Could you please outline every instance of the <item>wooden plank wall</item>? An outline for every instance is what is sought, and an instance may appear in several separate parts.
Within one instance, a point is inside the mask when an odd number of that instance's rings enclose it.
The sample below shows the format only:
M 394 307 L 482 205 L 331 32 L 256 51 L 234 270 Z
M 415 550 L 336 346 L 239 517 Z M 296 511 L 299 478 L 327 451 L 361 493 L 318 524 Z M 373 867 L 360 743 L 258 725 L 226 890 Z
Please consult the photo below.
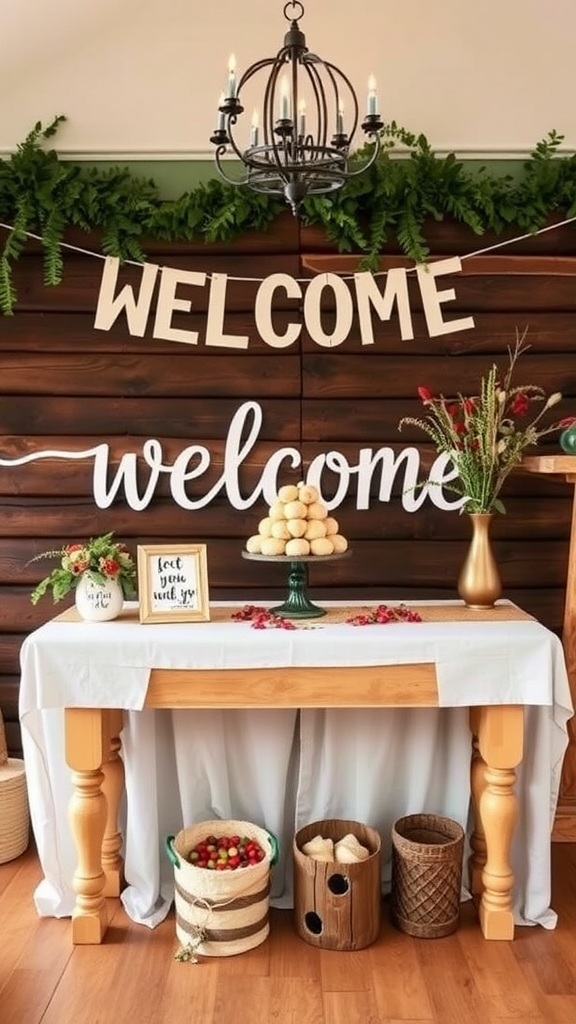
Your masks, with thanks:
M 429 339 L 415 288 L 412 298 L 417 313 L 415 341 L 401 341 L 397 321 L 375 325 L 375 346 L 362 350 L 357 333 L 337 349 L 321 349 L 307 336 L 290 348 L 275 351 L 257 339 L 252 317 L 257 281 L 278 270 L 298 278 L 331 269 L 350 273 L 352 261 L 335 255 L 321 237 L 286 215 L 267 236 L 250 236 L 229 246 L 155 244 L 146 248 L 150 259 L 159 264 L 257 279 L 229 284 L 225 330 L 251 336 L 248 352 L 204 348 L 206 296 L 197 288 L 195 312 L 174 317 L 174 326 L 201 332 L 198 346 L 175 344 L 130 336 L 123 320 L 106 333 L 93 328 L 102 261 L 69 251 L 65 255 L 65 278 L 56 290 L 44 287 L 40 251 L 32 246 L 20 259 L 16 275 L 19 300 L 15 316 L 0 318 L 0 453 L 6 459 L 41 449 L 82 450 L 105 440 L 111 448 L 111 473 L 125 451 L 139 451 L 147 438 L 159 439 L 168 463 L 188 444 L 204 444 L 213 455 L 209 472 L 188 491 L 202 495 L 222 473 L 225 436 L 234 411 L 246 400 L 257 399 L 264 411 L 262 434 L 239 474 L 244 491 L 254 488 L 267 459 L 281 445 L 299 447 L 306 465 L 317 454 L 335 448 L 355 464 L 360 447 L 419 445 L 426 466 L 433 456 L 418 431 L 397 432 L 399 418 L 420 411 L 415 389 L 422 383 L 439 392 L 472 391 L 494 358 L 506 366 L 506 348 L 527 324 L 532 350 L 521 359 L 519 379 L 565 393 L 560 415 L 576 415 L 576 234 L 568 228 L 463 264 L 466 272 L 444 283 L 457 291 L 448 316 L 474 315 L 477 329 Z M 203 510 L 187 511 L 175 504 L 163 479 L 149 508 L 136 513 L 121 499 L 104 511 L 93 504 L 91 462 L 49 459 L 0 470 L 0 699 L 12 753 L 20 752 L 17 712 L 20 646 L 25 635 L 55 613 L 49 597 L 34 608 L 28 599 L 33 586 L 51 567 L 28 560 L 43 550 L 112 529 L 134 552 L 138 543 L 188 540 L 207 543 L 211 598 L 280 598 L 285 592 L 285 568 L 242 560 L 240 551 L 266 509 L 262 504 L 236 512 L 222 496 Z M 317 598 L 455 598 L 455 583 L 470 537 L 466 518 L 441 512 L 428 503 L 414 515 L 403 510 L 397 485 L 390 503 L 381 504 L 374 493 L 369 511 L 356 510 L 354 487 L 336 515 L 354 550 L 350 559 L 311 567 L 310 590 Z M 505 489 L 508 514 L 497 518 L 493 535 L 506 593 L 556 631 L 561 629 L 572 492 L 562 481 L 517 475 Z M 433 252 L 439 255 L 462 254 L 482 242 L 443 225 L 433 235 Z M 300 315 L 297 299 L 276 306 L 277 326 Z M 139 282 L 138 268 L 123 268 L 122 281 Z M 399 255 L 383 255 L 382 268 L 401 264 Z M 98 252 L 98 239 L 81 240 L 83 246 Z

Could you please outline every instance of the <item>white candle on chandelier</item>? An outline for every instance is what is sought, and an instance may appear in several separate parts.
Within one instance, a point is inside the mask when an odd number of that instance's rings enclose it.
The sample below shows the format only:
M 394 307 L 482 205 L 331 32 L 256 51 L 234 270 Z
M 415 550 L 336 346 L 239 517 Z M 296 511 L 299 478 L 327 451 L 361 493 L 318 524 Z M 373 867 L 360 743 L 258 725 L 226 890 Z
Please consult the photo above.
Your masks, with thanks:
M 306 133 L 306 103 L 305 99 L 300 99 L 298 107 L 298 134 L 300 137 L 304 137 Z
M 368 82 L 367 107 L 367 115 L 377 115 L 378 111 L 377 84 L 374 76 L 370 75 Z
M 228 97 L 233 98 L 236 96 L 236 89 L 237 85 L 236 80 L 236 59 L 234 54 L 231 53 L 228 64 Z
M 290 120 L 290 105 L 288 81 L 286 77 L 283 77 L 280 84 L 279 113 L 279 118 L 282 120 Z
M 220 109 L 223 105 L 225 101 L 225 97 L 223 91 L 220 95 L 218 105 L 218 131 L 225 131 L 225 113 Z
M 339 98 L 338 104 L 336 126 L 336 132 L 340 135 L 344 134 L 344 105 L 343 101 Z
M 259 138 L 259 115 L 257 110 L 255 109 L 252 116 L 250 136 L 250 144 L 252 148 L 258 146 Z

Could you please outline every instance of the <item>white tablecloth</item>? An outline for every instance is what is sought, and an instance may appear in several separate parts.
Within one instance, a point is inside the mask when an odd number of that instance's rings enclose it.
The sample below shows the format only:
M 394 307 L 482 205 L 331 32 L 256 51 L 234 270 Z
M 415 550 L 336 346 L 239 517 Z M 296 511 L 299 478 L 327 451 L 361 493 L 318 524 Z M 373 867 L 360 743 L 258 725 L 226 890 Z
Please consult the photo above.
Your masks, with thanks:
M 423 812 L 445 814 L 468 827 L 470 742 L 466 707 L 491 703 L 525 703 L 525 752 L 518 779 L 521 819 L 513 844 L 516 922 L 554 927 L 557 918 L 550 906 L 550 834 L 572 706 L 560 640 L 536 621 L 428 622 L 354 628 L 347 624 L 315 621 L 295 630 L 254 631 L 248 622 L 137 624 L 124 617 L 110 623 L 50 622 L 29 636 L 23 644 L 20 708 L 32 821 L 45 878 L 34 895 L 40 914 L 68 916 L 75 902 L 71 884 L 76 859 L 66 813 L 71 791 L 70 773 L 63 759 L 63 706 L 125 707 L 126 712 L 122 738 L 127 798 L 123 811 L 127 888 L 121 897 L 133 920 L 153 926 L 167 914 L 173 895 L 173 870 L 163 852 L 163 839 L 186 825 L 213 817 L 250 820 L 266 826 L 279 837 L 282 855 L 273 877 L 272 903 L 278 906 L 291 906 L 291 842 L 295 828 L 326 817 L 350 818 L 371 824 L 383 835 L 384 889 L 390 882 L 390 826 L 401 814 Z M 440 708 L 346 710 L 143 710 L 150 668 L 225 668 L 377 665 L 433 661 L 437 670 Z

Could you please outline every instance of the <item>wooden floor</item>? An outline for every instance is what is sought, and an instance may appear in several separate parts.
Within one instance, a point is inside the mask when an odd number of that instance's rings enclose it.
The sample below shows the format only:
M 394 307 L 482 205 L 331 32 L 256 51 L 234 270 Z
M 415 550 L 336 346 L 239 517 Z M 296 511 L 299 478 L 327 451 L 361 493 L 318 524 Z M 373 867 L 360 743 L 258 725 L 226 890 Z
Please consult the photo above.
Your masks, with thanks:
M 293 931 L 291 911 L 272 911 L 270 939 L 257 949 L 231 958 L 207 959 L 196 965 L 174 960 L 178 945 L 171 916 L 153 932 L 129 921 L 118 900 L 109 901 L 113 915 L 106 943 L 100 946 L 72 947 L 68 920 L 38 919 L 31 895 L 41 875 L 34 850 L 0 868 L 0 1024 L 238 1024 L 391 1024 L 410 1021 L 425 1024 L 491 1024 L 504 1021 L 550 1024 L 576 1024 L 576 844 L 553 845 L 553 904 L 559 915 L 558 929 L 519 928 L 514 942 L 485 942 L 479 932 L 471 904 L 463 905 L 459 931 L 445 939 L 414 939 L 397 931 L 389 924 L 386 900 L 380 939 L 370 947 L 356 953 L 320 951 L 300 940 Z

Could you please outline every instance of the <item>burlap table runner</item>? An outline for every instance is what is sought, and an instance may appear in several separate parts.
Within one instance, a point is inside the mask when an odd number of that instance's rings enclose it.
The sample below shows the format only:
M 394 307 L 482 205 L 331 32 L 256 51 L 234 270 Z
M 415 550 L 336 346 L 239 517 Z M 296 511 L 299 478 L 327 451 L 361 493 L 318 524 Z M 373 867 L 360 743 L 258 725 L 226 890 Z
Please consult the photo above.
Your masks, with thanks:
M 500 604 L 488 609 L 477 609 L 455 604 L 411 604 L 406 602 L 407 606 L 420 615 L 423 622 L 468 622 L 472 621 L 485 622 L 534 620 L 534 617 L 513 604 Z M 350 617 L 369 612 L 385 602 L 375 601 L 360 605 L 325 606 L 326 615 L 315 619 L 292 620 L 295 626 L 306 627 L 342 623 Z M 232 620 L 232 615 L 247 605 L 234 605 L 216 606 L 212 605 L 210 609 L 210 622 L 226 622 Z M 58 621 L 73 622 L 81 621 L 75 607 L 71 607 L 57 616 Z M 123 609 L 119 617 L 123 621 L 138 621 L 138 610 L 132 607 Z M 256 607 L 266 608 L 265 602 L 253 602 Z M 390 607 L 398 606 L 398 602 L 389 602 Z

